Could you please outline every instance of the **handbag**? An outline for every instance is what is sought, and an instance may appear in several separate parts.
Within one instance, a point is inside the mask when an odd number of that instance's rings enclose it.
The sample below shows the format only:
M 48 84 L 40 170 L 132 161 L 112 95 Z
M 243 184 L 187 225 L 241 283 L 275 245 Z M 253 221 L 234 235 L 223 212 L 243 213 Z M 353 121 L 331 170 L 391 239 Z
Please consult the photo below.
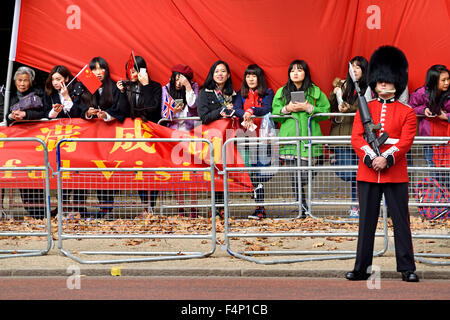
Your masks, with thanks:
M 11 105 L 11 110 L 14 111 L 18 110 L 23 111 L 31 109 L 37 109 L 42 108 L 43 104 L 41 98 L 38 96 L 33 92 L 20 99 L 17 103 L 12 106 Z

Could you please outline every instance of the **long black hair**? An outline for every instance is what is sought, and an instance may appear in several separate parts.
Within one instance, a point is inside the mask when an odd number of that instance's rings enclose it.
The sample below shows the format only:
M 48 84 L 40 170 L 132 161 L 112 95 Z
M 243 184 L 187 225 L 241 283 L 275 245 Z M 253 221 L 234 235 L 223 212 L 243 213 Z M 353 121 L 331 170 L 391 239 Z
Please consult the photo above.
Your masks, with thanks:
M 450 99 L 450 90 L 444 91 L 439 94 L 437 89 L 439 80 L 442 73 L 446 73 L 450 74 L 449 71 L 445 65 L 432 65 L 428 70 L 426 75 L 426 79 L 425 88 L 429 98 L 429 107 L 431 112 L 435 114 L 440 114 L 440 111 L 444 105 L 444 102 L 448 99 Z
M 100 57 L 94 57 L 89 64 L 89 68 L 92 70 L 96 68 L 96 64 L 99 64 L 100 68 L 105 69 L 105 73 L 101 88 L 103 88 L 103 92 L 98 102 L 95 97 L 95 96 L 91 94 L 88 90 L 85 90 L 81 97 L 83 104 L 87 106 L 99 106 L 103 108 L 101 109 L 106 109 L 113 105 L 114 101 L 114 96 L 113 89 L 115 85 L 110 76 L 110 72 L 108 64 L 104 58 Z
M 229 75 L 230 75 L 226 81 L 223 90 L 223 94 L 230 96 L 233 94 L 234 90 L 232 83 L 230 69 L 228 65 L 225 61 L 219 60 L 218 59 L 211 67 L 209 71 L 206 79 L 204 83 L 201 88 L 205 88 L 211 90 L 215 90 L 217 85 L 213 78 L 215 69 L 218 65 L 223 64 L 226 68 Z
M 147 68 L 146 62 L 143 57 L 139 56 L 134 56 L 136 64 L 133 66 L 135 70 L 137 68 L 139 69 L 135 71 L 137 72 L 140 72 L 140 69 L 143 68 L 147 69 Z M 125 65 L 125 70 L 127 71 L 128 68 L 128 60 L 127 63 Z M 126 73 L 127 79 L 130 80 L 127 72 Z M 148 74 L 148 70 L 147 70 L 147 74 L 150 81 L 150 75 Z
M 291 101 L 291 92 L 296 91 L 304 91 L 306 96 L 308 91 L 312 86 L 313 83 L 311 79 L 310 70 L 308 64 L 303 60 L 295 60 L 290 63 L 288 70 L 288 80 L 286 84 L 282 90 L 282 95 L 287 104 Z M 294 83 L 290 78 L 290 73 L 294 67 L 304 70 L 305 76 L 300 89 L 297 89 Z
M 267 88 L 267 84 L 265 78 L 264 72 L 261 67 L 260 67 L 256 64 L 250 64 L 246 69 L 244 73 L 243 81 L 240 89 L 242 97 L 246 98 L 248 97 L 249 87 L 246 81 L 246 76 L 249 75 L 255 75 L 257 78 L 257 86 L 256 90 L 258 93 L 259 97 L 264 97 L 266 94 Z
M 181 75 L 185 76 L 191 85 L 192 86 L 195 84 L 192 80 L 191 75 L 185 74 L 181 72 L 177 71 L 173 71 L 169 81 L 169 86 L 168 91 L 170 96 L 174 99 L 183 99 L 183 103 L 186 105 L 187 104 L 186 95 L 186 88 L 182 85 L 181 89 L 177 90 L 176 87 L 177 76 Z
M 360 68 L 362 72 L 361 77 L 358 81 L 358 84 L 362 93 L 364 93 L 368 86 L 367 79 L 368 63 L 367 59 L 361 56 L 355 56 L 350 60 L 350 64 L 356 63 Z M 348 70 L 346 79 L 345 86 L 342 96 L 343 100 L 351 105 L 355 102 L 358 97 L 355 91 L 355 86 Z
M 144 105 L 143 106 L 144 100 L 140 99 L 136 102 L 136 95 L 142 92 L 142 86 L 138 79 L 137 81 L 131 83 L 126 89 L 126 93 L 129 104 L 130 110 L 129 110 L 131 119 L 135 119 L 136 117 L 140 117 L 143 119 L 147 119 L 146 110 L 150 108 Z M 136 72 L 140 72 L 140 69 L 143 68 L 147 69 L 147 64 L 144 58 L 140 56 L 135 56 L 135 65 L 133 66 Z M 127 71 L 128 62 L 126 62 L 125 68 Z M 150 76 L 147 71 L 147 75 L 150 82 Z M 129 79 L 128 71 L 126 73 L 127 79 Z

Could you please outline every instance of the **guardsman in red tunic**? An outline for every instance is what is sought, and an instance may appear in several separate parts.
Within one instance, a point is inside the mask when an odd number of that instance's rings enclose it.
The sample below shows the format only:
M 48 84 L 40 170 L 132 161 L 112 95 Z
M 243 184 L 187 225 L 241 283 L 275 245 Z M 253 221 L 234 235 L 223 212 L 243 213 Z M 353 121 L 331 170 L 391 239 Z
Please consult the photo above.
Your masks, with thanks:
M 381 129 L 376 131 L 379 137 L 385 131 L 390 138 L 379 148 L 382 155 L 378 156 L 364 138 L 364 128 L 358 111 L 354 119 L 351 143 L 359 159 L 359 164 L 357 176 L 359 205 L 360 211 L 357 252 L 354 269 L 346 274 L 347 280 L 367 280 L 370 276 L 369 268 L 372 263 L 375 234 L 379 216 L 381 199 L 384 194 L 394 228 L 397 269 L 402 275 L 402 280 L 410 282 L 416 282 L 420 280 L 415 273 L 415 266 L 409 218 L 408 201 L 408 181 L 406 153 L 410 150 L 416 133 L 416 117 L 412 108 L 398 101 L 398 97 L 406 87 L 408 79 L 408 63 L 403 53 L 399 49 L 389 46 L 382 46 L 373 53 L 369 63 L 368 81 L 369 85 L 378 97 L 368 103 L 369 110 L 374 123 L 381 123 Z

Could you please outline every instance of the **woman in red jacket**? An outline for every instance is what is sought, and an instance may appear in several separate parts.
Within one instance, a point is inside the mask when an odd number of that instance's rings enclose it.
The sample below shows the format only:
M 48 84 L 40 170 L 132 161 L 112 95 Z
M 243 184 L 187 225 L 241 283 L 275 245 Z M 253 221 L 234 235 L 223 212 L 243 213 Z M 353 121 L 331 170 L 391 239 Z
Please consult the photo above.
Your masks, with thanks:
M 372 264 L 374 240 L 380 209 L 380 204 L 383 193 L 390 212 L 394 228 L 397 271 L 402 272 L 402 280 L 410 282 L 416 282 L 420 280 L 415 273 L 414 257 L 409 219 L 408 202 L 408 181 L 406 153 L 410 150 L 416 133 L 416 117 L 413 109 L 397 100 L 405 88 L 408 80 L 408 63 L 403 53 L 395 47 L 383 46 L 376 50 L 370 59 L 369 66 L 368 82 L 373 91 L 377 93 L 378 97 L 367 104 L 374 123 L 381 123 L 381 130 L 376 130 L 377 137 L 386 132 L 389 136 L 388 140 L 380 147 L 380 154 L 376 153 L 364 138 L 364 130 L 359 111 L 355 114 L 351 143 L 359 159 L 359 165 L 357 175 L 360 212 L 357 253 L 354 269 L 346 274 L 347 280 L 367 280 L 370 276 L 369 270 Z

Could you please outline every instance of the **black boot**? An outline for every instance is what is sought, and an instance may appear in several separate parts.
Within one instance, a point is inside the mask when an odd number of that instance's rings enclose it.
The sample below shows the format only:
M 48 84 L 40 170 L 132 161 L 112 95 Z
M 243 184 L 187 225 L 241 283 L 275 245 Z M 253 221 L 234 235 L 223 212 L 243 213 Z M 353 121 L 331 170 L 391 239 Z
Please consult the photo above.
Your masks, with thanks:
M 367 280 L 371 275 L 371 274 L 358 271 L 352 270 L 354 271 L 347 272 L 347 274 L 345 276 L 347 280 L 354 281 Z
M 402 275 L 402 280 L 408 282 L 419 282 L 419 277 L 413 272 L 415 271 L 406 271 L 401 273 Z

